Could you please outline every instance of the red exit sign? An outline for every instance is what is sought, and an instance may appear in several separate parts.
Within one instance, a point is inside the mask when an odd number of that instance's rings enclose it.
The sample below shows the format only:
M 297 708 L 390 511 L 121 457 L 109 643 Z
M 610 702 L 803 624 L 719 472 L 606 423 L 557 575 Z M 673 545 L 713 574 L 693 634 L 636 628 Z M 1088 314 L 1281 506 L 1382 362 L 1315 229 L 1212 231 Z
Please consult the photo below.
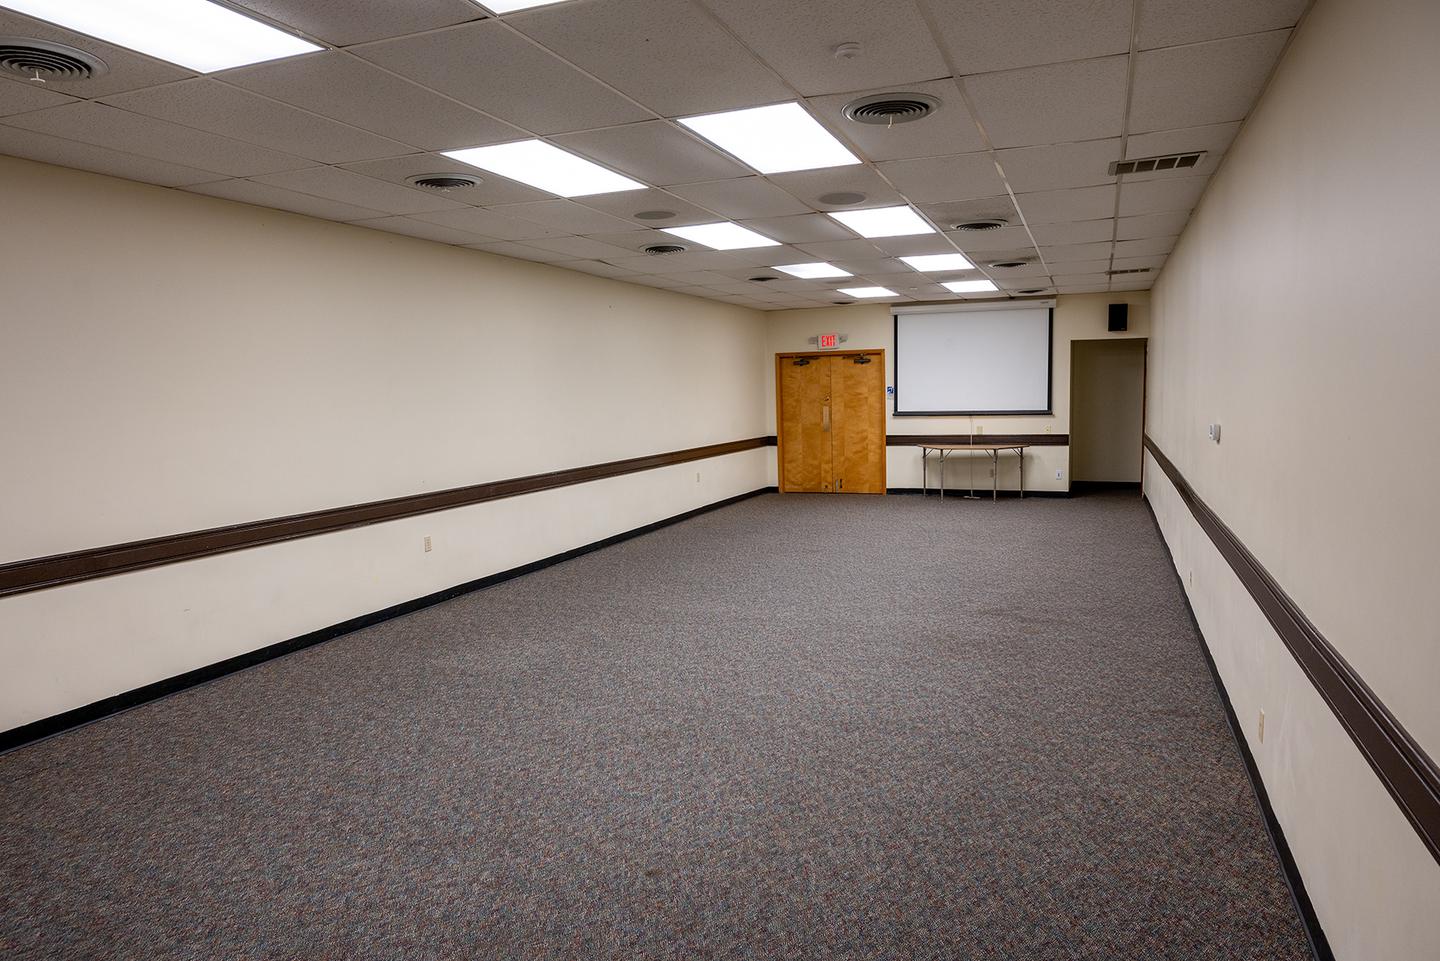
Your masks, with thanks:
M 818 335 L 818 347 L 821 349 L 836 349 L 839 345 L 839 337 L 838 333 L 823 333 Z

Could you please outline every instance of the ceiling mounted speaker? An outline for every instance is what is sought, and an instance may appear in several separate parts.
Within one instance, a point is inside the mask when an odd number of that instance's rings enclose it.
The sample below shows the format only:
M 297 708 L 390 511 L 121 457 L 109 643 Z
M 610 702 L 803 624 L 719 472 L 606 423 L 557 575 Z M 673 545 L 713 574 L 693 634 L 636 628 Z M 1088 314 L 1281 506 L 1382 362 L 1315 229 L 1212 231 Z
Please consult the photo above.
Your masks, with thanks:
M 858 192 L 841 191 L 828 193 L 820 196 L 816 199 L 822 204 L 833 206 L 852 206 L 864 202 L 867 198 L 866 194 Z
M 447 173 L 418 174 L 407 178 L 406 182 L 412 185 L 426 189 L 442 192 L 471 188 L 475 186 L 480 182 L 480 178 L 464 174 Z
M 917 121 L 929 116 L 940 107 L 942 101 L 929 95 L 914 93 L 886 93 L 859 98 L 845 105 L 841 113 L 848 119 L 855 122 L 873 125 L 886 126 Z
M 646 210 L 634 213 L 633 217 L 636 219 L 652 221 L 659 220 L 671 219 L 678 215 L 674 211 L 664 210 Z
M 79 49 L 63 44 L 29 38 L 11 37 L 0 37 L 0 71 L 38 85 L 53 82 L 75 82 L 94 78 L 108 73 L 108 66 L 100 59 Z
M 676 254 L 685 252 L 687 248 L 685 246 L 676 244 L 656 244 L 642 248 L 645 254 L 653 256 L 662 256 Z

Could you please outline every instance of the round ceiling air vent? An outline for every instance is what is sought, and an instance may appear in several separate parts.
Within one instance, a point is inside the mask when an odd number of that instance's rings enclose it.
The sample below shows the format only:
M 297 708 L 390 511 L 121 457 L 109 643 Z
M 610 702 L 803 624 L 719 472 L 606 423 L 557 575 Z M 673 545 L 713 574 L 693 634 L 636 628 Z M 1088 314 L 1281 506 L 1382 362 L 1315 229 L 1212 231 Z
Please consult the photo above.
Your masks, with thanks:
M 987 266 L 998 269 L 1011 269 L 1024 267 L 1028 265 L 1028 261 L 1018 260 L 1009 260 L 989 263 Z
M 1021 289 L 1014 292 L 1018 294 L 1030 295 L 1043 293 L 1046 288 L 1029 288 L 1027 289 Z
M 929 95 L 914 93 L 886 93 L 859 98 L 845 105 L 842 112 L 846 118 L 855 122 L 882 126 L 886 126 L 917 121 L 930 115 L 941 106 L 941 101 Z
M 841 191 L 828 193 L 820 196 L 816 199 L 823 204 L 833 206 L 850 206 L 864 202 L 868 198 L 865 194 L 858 192 Z
M 664 210 L 646 210 L 638 212 L 633 215 L 635 219 L 646 220 L 663 220 L 673 218 L 678 215 L 674 211 Z
M 655 244 L 643 248 L 644 253 L 653 256 L 660 256 L 676 254 L 684 252 L 687 248 L 685 246 L 676 244 Z
M 418 174 L 407 178 L 407 183 L 425 189 L 443 192 L 474 187 L 480 182 L 480 178 L 464 174 L 448 173 Z
M 779 278 L 775 276 L 754 276 L 747 279 L 751 282 L 755 282 L 760 283 L 778 280 Z
M 999 229 L 1008 226 L 1008 222 L 1003 219 L 984 219 L 957 223 L 952 225 L 951 229 L 967 231 L 985 231 Z
M 12 37 L 0 37 L 0 71 L 36 83 L 84 81 L 108 73 L 108 65 L 95 56 L 68 45 L 30 38 Z

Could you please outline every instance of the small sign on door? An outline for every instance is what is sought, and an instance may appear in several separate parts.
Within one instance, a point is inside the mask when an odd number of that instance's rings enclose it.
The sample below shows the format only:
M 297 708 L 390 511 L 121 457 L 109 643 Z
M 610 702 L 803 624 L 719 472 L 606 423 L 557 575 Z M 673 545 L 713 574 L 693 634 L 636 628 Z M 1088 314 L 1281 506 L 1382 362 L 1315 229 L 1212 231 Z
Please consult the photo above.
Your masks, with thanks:
M 834 349 L 838 348 L 840 340 L 838 333 L 822 333 L 817 336 L 817 341 L 819 349 Z

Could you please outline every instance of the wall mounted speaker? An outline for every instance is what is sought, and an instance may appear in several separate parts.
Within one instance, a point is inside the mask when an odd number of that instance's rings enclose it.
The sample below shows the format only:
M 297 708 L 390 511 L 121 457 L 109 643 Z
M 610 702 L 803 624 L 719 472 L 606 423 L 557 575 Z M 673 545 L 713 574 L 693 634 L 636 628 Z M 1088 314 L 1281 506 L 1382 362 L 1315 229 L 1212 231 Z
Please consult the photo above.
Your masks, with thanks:
M 1113 332 L 1124 332 L 1128 330 L 1128 303 L 1113 303 L 1109 305 L 1108 322 L 1108 331 Z

